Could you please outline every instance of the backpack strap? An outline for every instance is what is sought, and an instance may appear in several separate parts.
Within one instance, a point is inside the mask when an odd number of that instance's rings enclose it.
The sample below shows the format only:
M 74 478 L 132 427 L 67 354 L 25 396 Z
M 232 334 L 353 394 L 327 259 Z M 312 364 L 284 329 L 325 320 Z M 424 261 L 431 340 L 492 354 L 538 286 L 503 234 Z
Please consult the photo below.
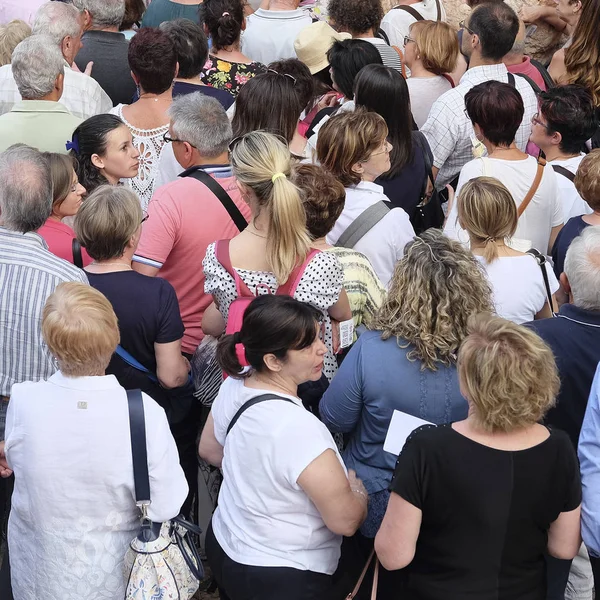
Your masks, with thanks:
M 82 254 L 81 245 L 77 238 L 72 238 L 72 248 L 73 264 L 82 270 L 83 267 L 83 261 Z
M 203 183 L 219 200 L 240 232 L 246 228 L 248 223 L 235 203 L 222 186 L 199 166 L 195 166 L 188 169 L 179 175 L 179 177 L 191 177 Z
M 538 61 L 530 57 L 530 62 L 537 70 L 540 74 L 546 85 L 546 88 L 549 89 L 555 87 L 555 83 L 548 71 L 547 68 Z
M 553 313 L 553 307 L 552 294 L 550 289 L 548 276 L 545 264 L 546 264 L 546 257 L 535 248 L 532 248 L 526 252 L 534 257 L 541 269 L 545 287 L 548 301 L 551 312 Z
M 217 260 L 230 275 L 233 278 L 236 285 L 237 297 L 251 297 L 256 296 L 249 289 L 233 267 L 231 262 L 229 249 L 230 245 L 230 239 L 225 240 L 218 240 L 215 244 L 215 252 Z
M 559 165 L 551 165 L 554 171 L 565 177 L 572 182 L 573 182 L 575 178 L 575 174 L 573 173 L 569 170 Z
M 392 8 L 394 9 L 403 10 L 409 13 L 414 18 L 418 21 L 422 21 L 425 18 L 415 9 L 409 5 L 398 5 Z M 439 0 L 435 0 L 438 8 L 438 16 L 441 12 L 439 5 Z M 438 19 L 439 21 L 439 16 Z
M 343 247 L 351 249 L 378 223 L 389 213 L 389 209 L 383 201 L 378 201 L 360 214 L 342 234 L 335 245 L 337 247 Z
M 507 73 L 508 84 L 513 87 L 516 87 L 515 76 L 509 70 Z
M 293 297 L 301 278 L 305 271 L 307 266 L 314 256 L 320 253 L 320 250 L 312 249 L 308 254 L 304 262 L 296 266 L 285 283 L 279 286 L 276 292 L 277 295 L 288 295 Z
M 267 401 L 274 400 L 278 400 L 285 401 L 290 403 L 295 404 L 292 400 L 273 394 L 263 394 L 252 399 L 243 404 L 236 413 L 230 422 L 227 430 L 226 435 L 228 435 L 231 430 L 244 412 L 253 406 L 260 403 Z
M 525 79 L 533 90 L 537 97 L 542 91 L 541 88 L 531 78 L 524 74 L 518 73 L 516 75 L 521 78 Z M 508 82 L 512 87 L 516 88 L 516 84 L 515 75 L 509 71 L 507 74 Z
M 536 174 L 533 183 L 525 197 L 521 203 L 518 208 L 518 217 L 520 217 L 526 209 L 536 192 L 540 184 L 543 174 L 546 163 L 545 159 L 539 157 L 537 161 L 538 164 Z

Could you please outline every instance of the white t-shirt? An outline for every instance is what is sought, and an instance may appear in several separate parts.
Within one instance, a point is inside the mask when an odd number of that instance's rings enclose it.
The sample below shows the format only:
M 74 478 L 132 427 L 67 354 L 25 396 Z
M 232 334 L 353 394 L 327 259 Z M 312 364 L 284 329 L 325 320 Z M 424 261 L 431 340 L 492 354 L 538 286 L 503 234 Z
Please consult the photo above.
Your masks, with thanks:
M 223 483 L 220 490 L 218 506 L 213 516 L 212 525 L 216 539 L 229 557 L 239 563 L 252 566 L 288 567 L 331 575 L 336 570 L 340 554 L 341 536 L 333 534 L 326 526 L 316 507 L 297 482 L 304 469 L 328 449 L 333 450 L 343 466 L 333 438 L 323 423 L 305 409 L 298 397 L 276 394 L 292 400 L 294 404 L 281 400 L 266 401 L 251 407 L 241 416 L 227 436 L 227 429 L 232 419 L 242 405 L 254 397 L 273 392 L 245 387 L 243 380 L 228 378 L 223 384 L 212 407 L 215 437 L 224 448 L 223 469 Z
M 533 248 L 547 255 L 551 229 L 564 223 L 563 209 L 560 201 L 555 174 L 551 166 L 546 165 L 541 181 L 531 201 L 519 219 L 517 229 L 511 241 L 511 246 L 518 250 L 523 251 Z M 480 176 L 494 177 L 503 183 L 511 193 L 518 207 L 530 189 L 537 172 L 537 160 L 529 155 L 526 159 L 515 161 L 492 158 L 478 158 L 467 163 L 461 171 L 456 192 L 457 199 L 462 187 L 467 181 Z M 454 202 L 443 231 L 447 236 L 467 244 L 469 240 L 468 233 L 458 224 L 457 202 Z
M 434 102 L 444 93 L 452 88 L 450 83 L 444 76 L 426 77 L 411 77 L 407 78 L 406 82 L 409 90 L 411 109 L 414 119 L 419 129 L 424 125 L 427 120 L 429 113 Z
M 258 8 L 254 13 L 246 18 L 247 26 L 241 37 L 241 51 L 253 60 L 267 65 L 274 61 L 297 57 L 294 47 L 294 41 L 300 31 L 312 23 L 309 13 L 302 9 L 277 11 Z
M 559 192 L 559 196 L 563 207 L 564 221 L 567 222 L 570 218 L 587 214 L 591 214 L 593 211 L 585 201 L 581 197 L 577 191 L 573 182 L 560 173 L 556 173 L 556 178 Z M 549 165 L 555 165 L 563 167 L 575 175 L 579 166 L 586 154 L 582 153 L 578 156 L 566 159 L 560 159 L 549 161 Z
M 536 259 L 530 255 L 501 257 L 489 264 L 482 257 L 477 256 L 483 265 L 492 288 L 494 306 L 498 315 L 519 324 L 532 321 L 547 301 L 547 294 L 541 269 Z M 548 277 L 551 293 L 555 293 L 560 286 L 550 265 L 546 261 L 545 266 Z
M 404 52 L 404 36 L 409 35 L 409 27 L 417 21 L 411 14 L 403 9 L 393 8 L 384 17 L 381 23 L 381 28 L 387 35 L 392 46 L 396 46 Z M 425 0 L 409 5 L 427 20 L 437 21 L 438 13 L 435 0 Z M 446 21 L 446 13 L 443 0 L 439 0 L 441 15 L 440 21 Z
M 392 209 L 369 231 L 356 243 L 353 249 L 367 256 L 380 280 L 386 287 L 391 279 L 396 262 L 403 256 L 405 245 L 414 238 L 415 233 L 407 214 L 403 209 L 398 207 Z M 344 232 L 359 215 L 371 206 L 379 201 L 390 202 L 383 192 L 383 187 L 372 182 L 361 182 L 357 185 L 346 188 L 346 199 L 344 208 L 333 228 L 326 237 L 328 243 L 334 245 Z

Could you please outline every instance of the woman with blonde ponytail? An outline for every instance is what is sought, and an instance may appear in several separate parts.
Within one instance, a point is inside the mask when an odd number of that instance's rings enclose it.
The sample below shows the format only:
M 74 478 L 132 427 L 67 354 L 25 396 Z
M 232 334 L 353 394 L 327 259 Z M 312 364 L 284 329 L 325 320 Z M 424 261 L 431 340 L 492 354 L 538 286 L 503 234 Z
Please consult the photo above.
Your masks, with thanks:
M 486 271 L 493 293 L 493 298 L 497 314 L 518 324 L 538 319 L 551 317 L 556 305 L 554 294 L 560 285 L 548 263 L 544 264 L 553 298 L 553 307 L 549 306 L 544 278 L 536 259 L 532 255 L 512 249 L 507 243 L 517 230 L 518 216 L 516 205 L 512 196 L 508 190 L 499 180 L 489 177 L 478 177 L 469 181 L 462 187 L 457 200 L 458 220 L 461 228 L 468 233 L 472 253 L 480 259 Z
M 250 206 L 253 217 L 247 228 L 230 241 L 229 252 L 232 266 L 249 289 L 256 294 L 275 293 L 278 287 L 287 282 L 293 270 L 307 259 L 311 243 L 306 227 L 306 217 L 298 188 L 291 181 L 292 156 L 284 141 L 269 133 L 260 131 L 250 133 L 233 142 L 231 148 L 231 163 L 240 191 Z M 338 367 L 333 352 L 333 337 L 330 317 L 339 321 L 352 318 L 349 302 L 343 287 L 343 271 L 335 256 L 322 252 L 316 254 L 307 264 L 294 293 L 295 299 L 312 305 L 323 313 L 325 326 L 325 342 L 328 348 L 325 360 L 324 373 L 330 380 Z M 202 326 L 204 333 L 217 336 L 224 331 L 230 305 L 237 296 L 236 286 L 232 277 L 216 257 L 216 244 L 210 244 L 203 262 L 206 280 L 205 293 L 213 295 L 215 305 L 205 312 Z

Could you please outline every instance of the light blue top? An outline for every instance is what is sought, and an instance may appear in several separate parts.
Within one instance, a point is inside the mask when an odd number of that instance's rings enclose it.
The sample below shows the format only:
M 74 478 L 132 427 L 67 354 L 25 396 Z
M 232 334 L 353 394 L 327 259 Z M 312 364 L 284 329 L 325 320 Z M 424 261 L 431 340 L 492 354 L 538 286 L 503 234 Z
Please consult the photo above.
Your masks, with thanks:
M 600 364 L 596 370 L 589 397 L 587 407 L 579 439 L 578 451 L 583 492 L 581 522 L 583 540 L 590 554 L 596 557 L 600 557 Z
M 370 331 L 362 334 L 345 359 L 320 402 L 320 411 L 322 420 L 332 432 L 352 433 L 343 455 L 346 466 L 355 470 L 370 494 L 386 489 L 391 482 L 397 456 L 383 451 L 383 446 L 393 411 L 398 410 L 436 424 L 448 423 L 466 418 L 468 410 L 467 403 L 460 394 L 457 373 L 455 365 L 449 367 L 439 364 L 436 371 L 421 370 L 421 361 L 409 361 L 406 355 L 414 346 L 401 348 L 396 338 L 382 340 L 380 331 Z

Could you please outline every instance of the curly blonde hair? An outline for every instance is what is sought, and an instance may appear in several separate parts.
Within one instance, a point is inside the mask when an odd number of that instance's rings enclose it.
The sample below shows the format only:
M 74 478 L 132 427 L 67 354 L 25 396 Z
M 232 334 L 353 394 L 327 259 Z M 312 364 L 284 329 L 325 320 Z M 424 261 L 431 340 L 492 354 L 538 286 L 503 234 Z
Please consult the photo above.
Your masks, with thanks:
M 469 334 L 461 346 L 458 361 L 458 372 L 461 392 L 470 403 L 476 420 L 485 431 L 509 431 L 537 423 L 554 404 L 560 383 L 554 357 L 552 351 L 536 333 L 520 325 L 490 314 L 480 314 L 472 317 L 469 322 Z
M 406 245 L 404 257 L 397 263 L 386 300 L 373 319 L 370 329 L 381 330 L 383 340 L 395 336 L 401 347 L 415 346 L 406 354 L 409 360 L 422 362 L 422 369 L 436 370 L 436 362 L 448 366 L 455 362 L 459 346 L 467 334 L 467 321 L 472 314 L 492 311 L 491 290 L 480 264 L 474 256 L 458 242 L 448 239 L 439 230 L 429 229 Z

